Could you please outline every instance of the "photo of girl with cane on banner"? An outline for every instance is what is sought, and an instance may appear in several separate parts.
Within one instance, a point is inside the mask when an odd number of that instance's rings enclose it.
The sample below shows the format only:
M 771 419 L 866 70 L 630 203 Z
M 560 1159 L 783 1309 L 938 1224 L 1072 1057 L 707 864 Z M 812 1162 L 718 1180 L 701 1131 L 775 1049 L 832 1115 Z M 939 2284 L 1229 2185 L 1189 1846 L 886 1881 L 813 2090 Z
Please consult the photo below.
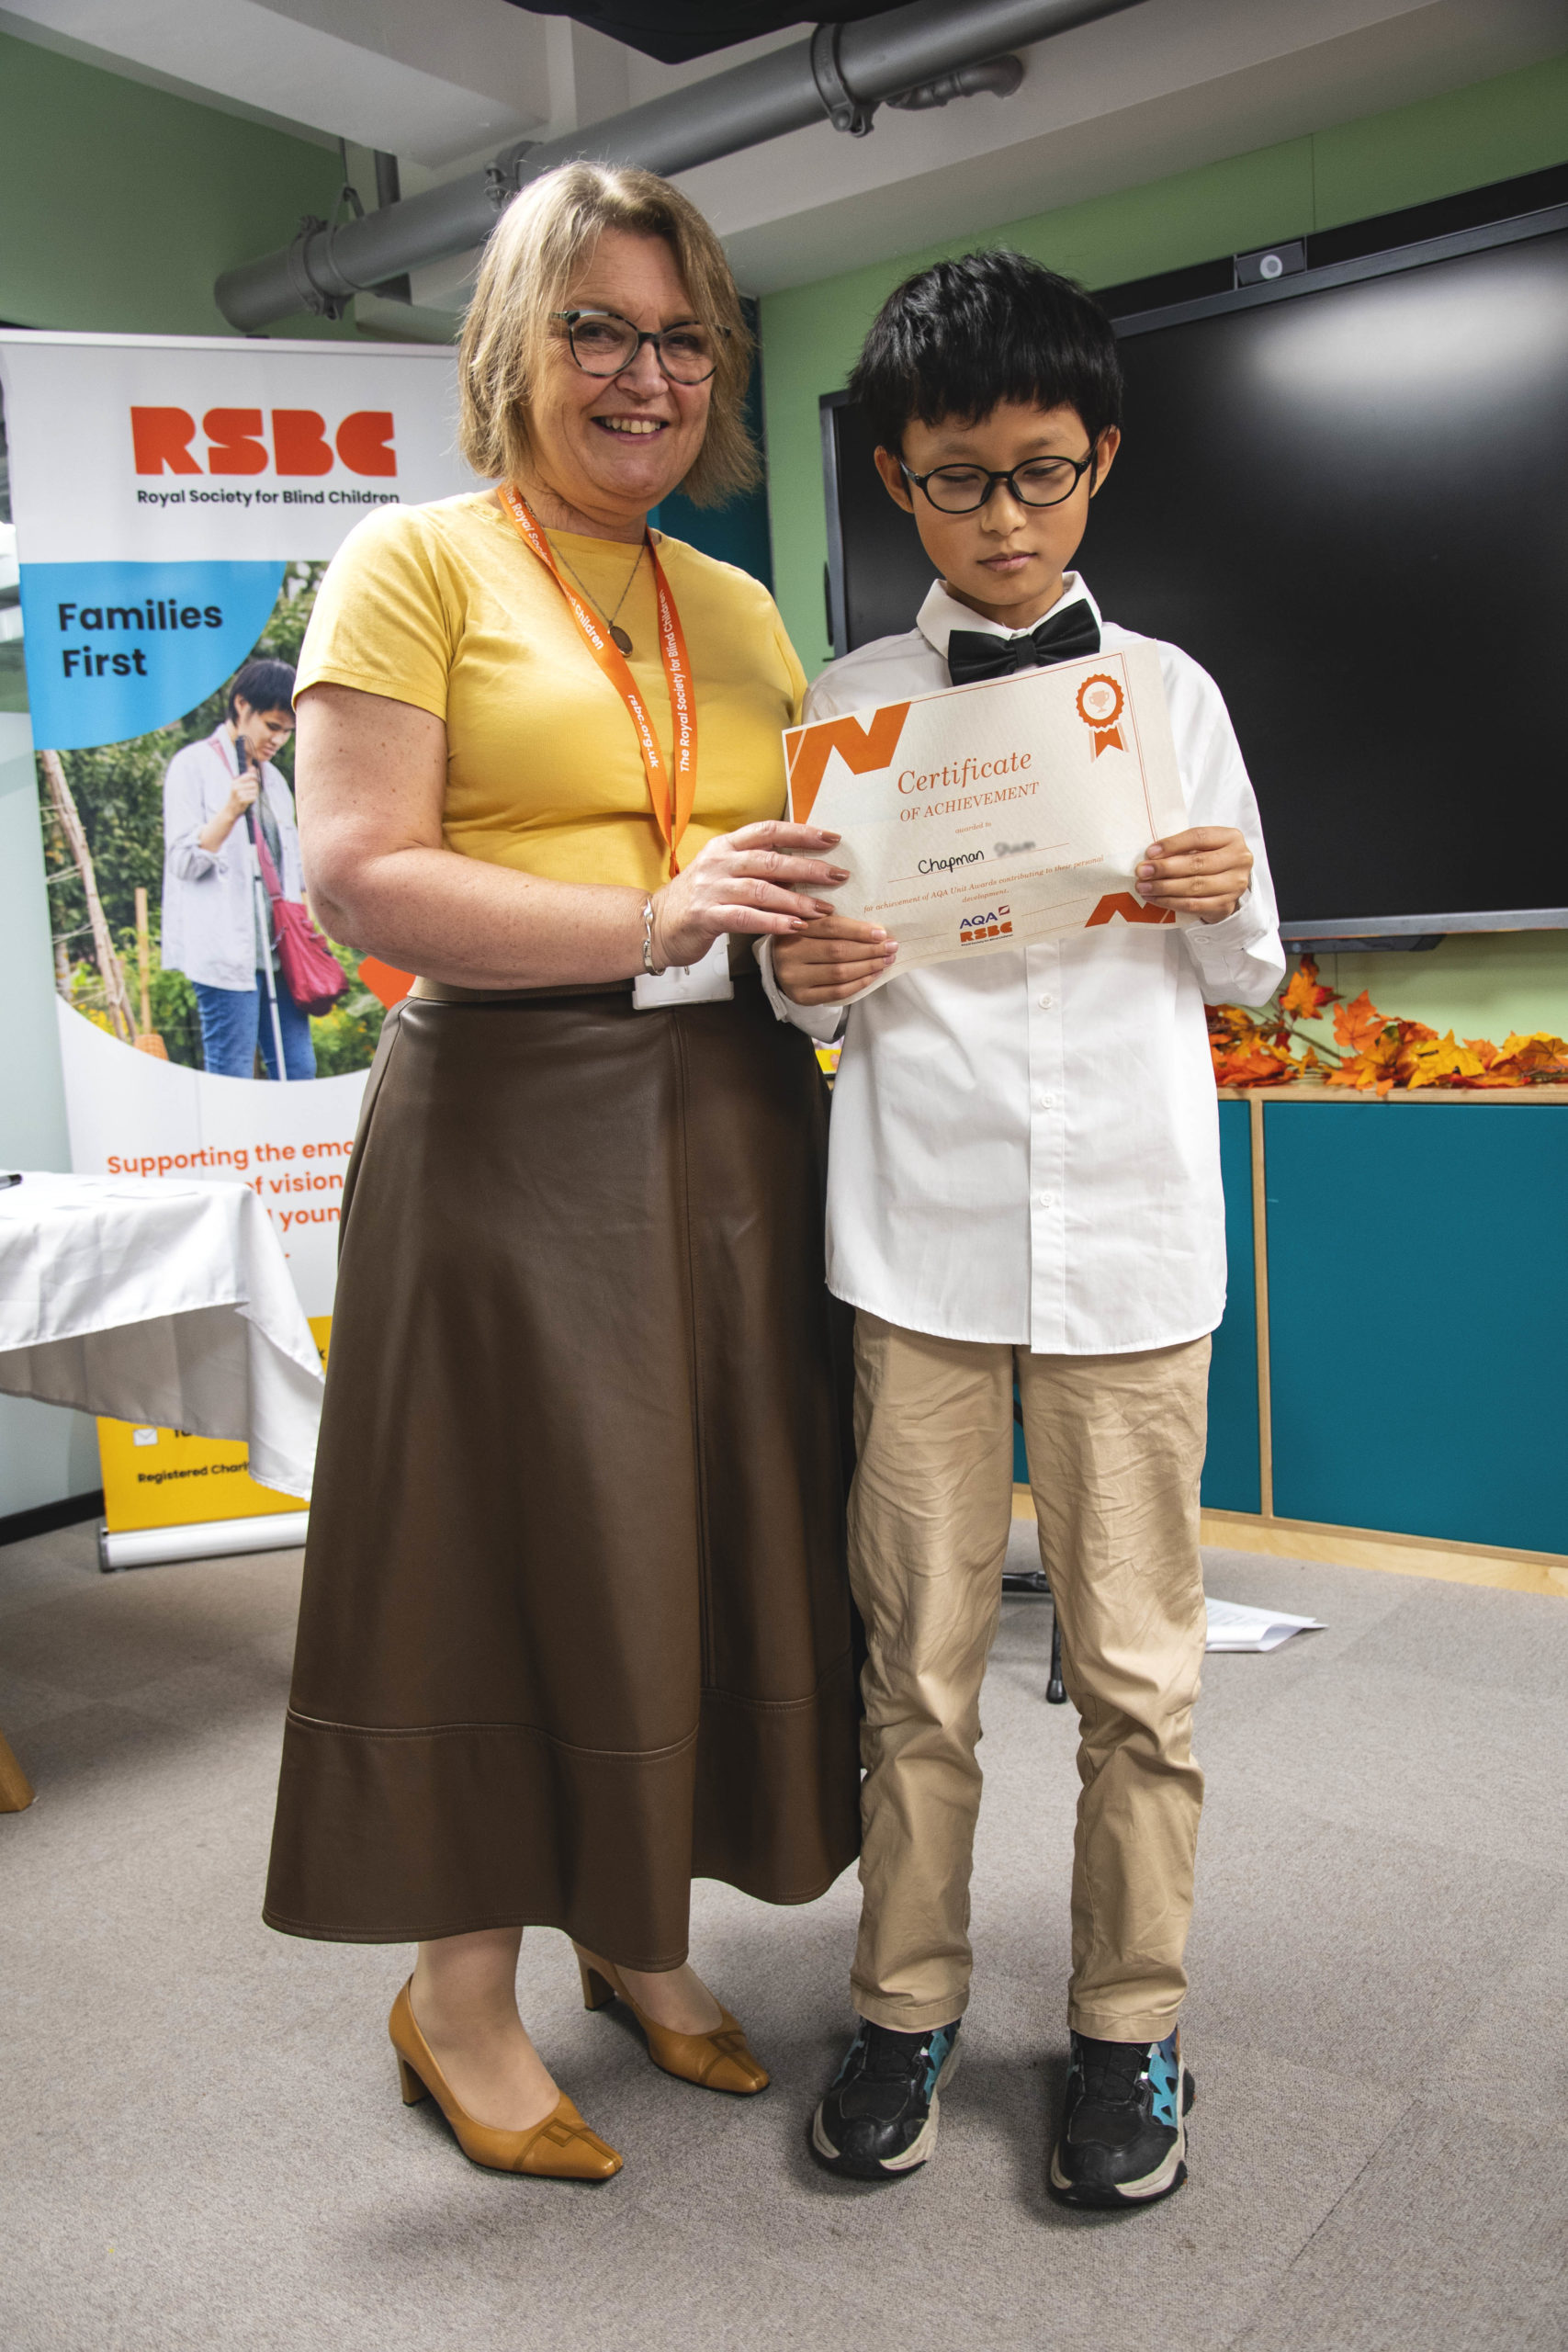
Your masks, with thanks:
M 344 971 L 316 980 L 313 994 L 297 993 L 281 964 L 283 908 L 304 908 L 303 875 L 289 784 L 272 760 L 292 736 L 295 671 L 289 662 L 256 654 L 243 665 L 228 688 L 226 715 L 204 740 L 186 743 L 171 762 L 164 776 L 164 963 L 191 979 L 200 1013 L 202 1064 L 215 1074 L 254 1078 L 258 1052 L 267 1079 L 298 1080 L 316 1076 L 316 1057 L 309 1022 L 311 1012 L 329 1012 L 347 984 Z M 306 910 L 307 938 L 314 932 Z
M 293 666 L 324 563 L 289 564 L 271 617 L 244 661 L 192 711 L 147 735 L 107 746 L 37 752 L 58 985 L 62 1001 L 141 1051 L 223 1077 L 296 1081 L 367 1068 L 385 1006 L 361 978 L 354 951 L 319 939 L 306 904 L 292 796 Z M 281 910 L 288 909 L 296 930 L 281 932 Z
M 379 505 L 434 499 L 472 487 L 453 449 L 453 354 L 440 347 L 0 333 L 1 384 L 19 583 L 25 681 L 7 672 L 4 726 L 31 725 L 72 1159 L 78 1173 L 231 1178 L 252 1185 L 266 1207 L 323 1353 L 331 1312 L 343 1178 L 384 1014 L 410 980 L 321 933 L 309 905 L 293 805 L 293 696 L 297 656 L 328 560 L 356 523 Z M 295 1510 L 299 1503 L 249 1479 L 243 1446 L 104 1421 L 98 1430 L 111 1532 Z

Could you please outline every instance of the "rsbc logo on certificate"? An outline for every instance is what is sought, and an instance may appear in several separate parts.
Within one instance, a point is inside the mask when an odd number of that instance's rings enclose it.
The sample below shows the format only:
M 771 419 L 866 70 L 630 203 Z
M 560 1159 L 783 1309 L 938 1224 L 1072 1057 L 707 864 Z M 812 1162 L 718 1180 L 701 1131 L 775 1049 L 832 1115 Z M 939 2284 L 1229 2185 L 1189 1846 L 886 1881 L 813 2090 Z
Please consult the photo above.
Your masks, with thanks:
M 784 733 L 792 818 L 840 834 L 836 857 L 852 877 L 833 894 L 836 912 L 882 924 L 900 941 L 895 964 L 874 988 L 900 970 L 1119 921 L 1171 924 L 1174 915 L 1138 899 L 1134 871 L 1150 842 L 1186 826 L 1186 812 L 1157 653 L 1152 645 L 1135 644 L 1078 661 L 815 722 Z

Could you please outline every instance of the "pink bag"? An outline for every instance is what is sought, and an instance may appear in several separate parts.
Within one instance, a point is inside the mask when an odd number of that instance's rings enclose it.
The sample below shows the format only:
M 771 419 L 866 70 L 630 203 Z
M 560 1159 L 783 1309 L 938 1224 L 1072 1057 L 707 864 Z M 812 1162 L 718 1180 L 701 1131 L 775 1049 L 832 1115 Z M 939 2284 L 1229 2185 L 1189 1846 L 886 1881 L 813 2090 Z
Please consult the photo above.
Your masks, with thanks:
M 302 904 L 286 899 L 260 824 L 252 819 L 251 828 L 273 913 L 275 940 L 281 975 L 292 999 L 309 1016 L 325 1015 L 347 989 L 348 979 Z

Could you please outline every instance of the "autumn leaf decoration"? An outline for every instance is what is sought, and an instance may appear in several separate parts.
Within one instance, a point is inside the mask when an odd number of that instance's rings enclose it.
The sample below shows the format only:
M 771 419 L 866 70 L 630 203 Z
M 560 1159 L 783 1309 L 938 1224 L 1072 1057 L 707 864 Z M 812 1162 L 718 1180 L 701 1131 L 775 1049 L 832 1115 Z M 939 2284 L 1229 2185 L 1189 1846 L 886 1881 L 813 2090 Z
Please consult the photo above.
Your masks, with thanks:
M 1508 1035 L 1500 1048 L 1484 1038 L 1457 1042 L 1451 1030 L 1443 1036 L 1423 1023 L 1392 1019 L 1372 1004 L 1366 989 L 1348 1003 L 1319 981 L 1315 960 L 1304 956 L 1276 1000 L 1258 1013 L 1234 1005 L 1206 1006 L 1213 1060 L 1217 1084 L 1253 1087 L 1287 1084 L 1306 1079 L 1324 1085 L 1386 1095 L 1396 1084 L 1411 1090 L 1430 1086 L 1471 1091 L 1568 1081 L 1568 1041 L 1544 1032 Z M 1331 1004 L 1335 1047 L 1302 1035 L 1302 1023 L 1315 1021 Z

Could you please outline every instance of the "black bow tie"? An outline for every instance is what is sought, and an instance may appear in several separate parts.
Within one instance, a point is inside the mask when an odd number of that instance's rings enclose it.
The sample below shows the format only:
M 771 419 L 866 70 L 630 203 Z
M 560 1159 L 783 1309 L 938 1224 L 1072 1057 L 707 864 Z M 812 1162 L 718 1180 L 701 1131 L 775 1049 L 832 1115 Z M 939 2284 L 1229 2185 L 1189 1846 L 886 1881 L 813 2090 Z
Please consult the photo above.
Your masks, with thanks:
M 947 659 L 953 685 L 1002 677 L 1025 670 L 1099 653 L 1101 635 L 1091 606 L 1081 597 L 1046 617 L 1030 632 L 1010 638 L 976 631 L 953 630 L 948 639 Z

